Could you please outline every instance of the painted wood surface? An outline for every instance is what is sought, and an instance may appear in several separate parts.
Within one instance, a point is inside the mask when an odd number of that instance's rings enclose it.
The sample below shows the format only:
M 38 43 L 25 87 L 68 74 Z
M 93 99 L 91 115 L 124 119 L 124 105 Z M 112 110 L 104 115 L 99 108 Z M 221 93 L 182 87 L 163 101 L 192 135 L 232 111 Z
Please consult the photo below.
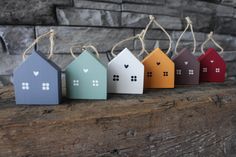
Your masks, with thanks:
M 174 56 L 172 59 L 175 64 L 175 84 L 178 85 L 192 85 L 199 84 L 199 83 L 200 64 L 197 59 L 188 49 L 184 48 L 177 54 L 179 55 Z
M 14 71 L 13 78 L 15 92 L 16 104 L 40 105 L 48 105 L 59 104 L 61 100 L 61 72 L 59 68 L 54 63 L 49 60 L 40 52 L 34 52 Z
M 73 99 L 107 99 L 107 69 L 105 65 L 93 54 L 87 50 L 86 50 L 81 54 L 73 61 L 67 67 L 65 72 L 66 76 L 67 97 Z
M 200 63 L 200 82 L 223 82 L 225 81 L 226 69 L 226 65 L 223 59 L 214 48 L 209 48 L 205 53 L 201 55 L 198 59 Z
M 144 71 L 144 67 L 142 63 L 126 48 L 121 52 L 114 58 L 108 63 L 108 92 L 110 93 L 131 94 L 141 94 L 143 93 Z
M 14 93 L 12 87 L 0 88 L 0 157 L 6 157 L 46 156 L 55 157 L 76 157 L 80 156 L 87 157 L 148 157 L 152 156 L 173 157 L 187 156 L 196 157 L 224 157 L 222 156 L 232 157 L 236 156 L 235 148 L 236 138 L 236 82 L 227 82 L 223 83 L 212 84 L 206 83 L 190 87 L 170 89 L 146 90 L 145 95 L 113 95 L 106 101 L 66 100 L 61 105 L 53 106 L 16 106 L 14 100 Z
M 175 74 L 174 70 L 175 68 L 173 61 L 159 48 L 157 48 L 151 52 L 148 56 L 146 56 L 142 62 L 145 68 L 145 72 L 144 87 L 147 88 L 174 88 L 174 84 Z

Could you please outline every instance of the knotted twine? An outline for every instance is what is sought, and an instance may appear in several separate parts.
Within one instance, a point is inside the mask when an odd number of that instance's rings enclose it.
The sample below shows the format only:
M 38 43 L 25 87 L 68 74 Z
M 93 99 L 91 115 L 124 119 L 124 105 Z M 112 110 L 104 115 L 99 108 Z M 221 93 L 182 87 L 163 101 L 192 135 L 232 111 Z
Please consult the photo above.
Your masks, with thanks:
M 143 42 L 145 37 L 145 36 L 148 30 L 152 23 L 153 25 L 153 23 L 158 27 L 165 33 L 169 40 L 169 47 L 166 53 L 167 54 L 169 54 L 171 50 L 172 46 L 172 40 L 170 36 L 166 30 L 159 24 L 153 15 L 149 15 L 149 18 L 150 20 L 146 27 L 145 26 L 144 32 L 142 38 Z M 145 52 L 148 53 L 146 49 L 145 48 Z
M 201 51 L 204 55 L 205 54 L 204 47 L 207 42 L 211 40 L 219 49 L 220 49 L 222 50 L 218 53 L 221 54 L 225 51 L 224 50 L 213 38 L 213 31 L 212 31 L 207 35 L 207 39 L 202 43 L 201 47 Z
M 53 54 L 54 42 L 55 31 L 52 29 L 50 29 L 50 31 L 41 35 L 35 39 L 33 43 L 24 51 L 22 56 L 23 60 L 25 60 L 25 56 L 30 50 L 30 49 L 34 47 L 36 43 L 37 43 L 43 38 L 49 35 L 50 45 L 49 54 L 48 59 L 49 59 L 51 58 Z
M 142 38 L 143 36 L 144 31 L 143 29 L 141 33 L 134 36 L 129 37 L 123 40 L 122 40 L 114 45 L 111 51 L 112 56 L 115 57 L 116 57 L 116 54 L 114 54 L 114 51 L 116 47 L 127 41 L 133 40 L 137 38 L 138 39 L 140 40 L 142 46 L 142 50 L 141 51 L 138 55 L 138 58 L 140 56 L 145 52 L 148 54 L 145 50 L 145 44 Z
M 194 34 L 192 22 L 189 17 L 184 18 L 186 19 L 187 23 L 187 25 L 185 29 L 180 36 L 176 43 L 174 54 L 175 52 L 176 56 L 177 54 L 178 56 L 177 49 L 179 45 L 179 43 L 184 34 L 187 30 L 189 28 L 190 28 L 193 39 L 193 45 L 194 43 L 192 54 L 194 54 L 196 50 L 196 41 L 195 34 Z
M 75 46 L 77 45 L 70 47 L 70 52 L 72 56 L 72 57 L 76 58 L 76 57 L 73 51 L 74 48 L 81 48 L 83 50 L 90 48 L 93 49 L 93 50 L 95 53 L 98 59 L 100 57 L 99 54 L 99 53 L 95 46 L 94 46 L 90 44 L 89 45 L 85 45 L 81 46 L 83 45 L 79 45 Z

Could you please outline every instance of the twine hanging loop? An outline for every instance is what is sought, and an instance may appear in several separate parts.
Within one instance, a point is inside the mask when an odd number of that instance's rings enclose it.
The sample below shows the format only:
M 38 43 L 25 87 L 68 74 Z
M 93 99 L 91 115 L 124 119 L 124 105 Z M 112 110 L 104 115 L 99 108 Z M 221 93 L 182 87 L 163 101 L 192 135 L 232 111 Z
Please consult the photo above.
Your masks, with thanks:
M 194 54 L 196 50 L 196 41 L 195 34 L 194 34 L 192 22 L 189 17 L 186 17 L 185 19 L 187 23 L 187 25 L 185 29 L 182 33 L 178 39 L 176 43 L 175 50 L 174 51 L 175 55 L 178 55 L 177 50 L 177 49 L 179 45 L 179 43 L 184 34 L 188 29 L 189 28 L 190 28 L 193 39 L 193 49 L 192 54 Z
M 141 43 L 142 49 L 140 53 L 137 55 L 140 56 L 145 52 L 148 54 L 145 48 L 145 44 L 142 38 L 144 34 L 144 30 L 142 30 L 141 33 L 138 34 L 134 36 L 126 38 L 127 39 L 122 40 L 114 45 L 111 51 L 112 56 L 115 57 L 116 57 L 116 54 L 114 52 L 115 48 L 120 45 L 124 43 L 125 42 L 136 39 L 139 39 Z
M 142 38 L 143 42 L 144 41 L 146 34 L 148 30 L 151 25 L 151 24 L 155 23 L 154 24 L 158 27 L 165 33 L 169 40 L 169 47 L 166 53 L 167 54 L 169 54 L 171 50 L 172 46 L 172 41 L 171 37 L 167 31 L 159 24 L 153 15 L 149 15 L 149 20 L 150 20 L 146 27 L 145 26 L 144 32 Z M 146 52 L 147 52 L 146 48 L 145 51 Z
M 201 47 L 201 51 L 204 55 L 205 54 L 204 47 L 207 42 L 211 40 L 221 51 L 218 53 L 221 54 L 225 51 L 224 50 L 213 38 L 213 31 L 212 31 L 207 35 L 207 39 L 202 43 Z
M 90 44 L 87 45 L 82 45 L 84 46 L 80 45 L 77 45 L 70 47 L 70 52 L 72 56 L 72 57 L 76 58 L 76 57 L 73 51 L 75 48 L 81 48 L 83 50 L 90 48 L 94 51 L 98 59 L 100 57 L 99 54 L 99 53 L 95 46 L 94 46 Z
M 29 54 L 29 52 L 35 45 L 36 44 L 43 38 L 49 36 L 50 46 L 48 59 L 50 59 L 53 55 L 53 53 L 54 43 L 55 45 L 54 41 L 55 31 L 52 29 L 50 29 L 50 31 L 43 34 L 36 38 L 32 44 L 22 53 L 22 57 L 24 61 L 25 59 L 25 57 L 28 52 Z

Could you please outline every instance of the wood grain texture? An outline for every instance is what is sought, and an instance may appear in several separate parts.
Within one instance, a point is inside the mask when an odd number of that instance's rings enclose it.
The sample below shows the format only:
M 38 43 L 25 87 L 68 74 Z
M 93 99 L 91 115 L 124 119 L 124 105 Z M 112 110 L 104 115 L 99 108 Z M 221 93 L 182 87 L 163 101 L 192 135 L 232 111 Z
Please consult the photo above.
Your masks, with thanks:
M 232 157 L 236 156 L 236 82 L 227 82 L 222 84 L 202 84 L 199 86 L 192 86 L 178 87 L 174 89 L 150 90 L 146 91 L 144 95 L 111 95 L 107 101 L 78 101 L 64 100 L 63 104 L 58 106 L 17 106 L 15 105 L 12 87 L 7 87 L 0 89 L 0 157 L 36 157 L 43 156 L 62 157 L 66 156 L 73 157 L 124 157 L 128 156 L 135 157 L 176 157 L 180 156 L 189 157 L 224 157 L 222 156 Z

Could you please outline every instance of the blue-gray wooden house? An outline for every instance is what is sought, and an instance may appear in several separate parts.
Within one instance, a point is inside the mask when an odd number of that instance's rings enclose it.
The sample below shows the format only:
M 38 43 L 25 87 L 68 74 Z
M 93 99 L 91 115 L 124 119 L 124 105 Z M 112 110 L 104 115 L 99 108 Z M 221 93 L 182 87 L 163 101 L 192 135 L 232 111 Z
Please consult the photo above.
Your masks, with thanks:
M 61 99 L 61 73 L 60 68 L 51 61 L 46 58 L 41 52 L 35 52 L 35 51 L 14 71 L 13 76 L 13 78 L 16 104 L 39 105 L 50 105 L 59 104 Z

